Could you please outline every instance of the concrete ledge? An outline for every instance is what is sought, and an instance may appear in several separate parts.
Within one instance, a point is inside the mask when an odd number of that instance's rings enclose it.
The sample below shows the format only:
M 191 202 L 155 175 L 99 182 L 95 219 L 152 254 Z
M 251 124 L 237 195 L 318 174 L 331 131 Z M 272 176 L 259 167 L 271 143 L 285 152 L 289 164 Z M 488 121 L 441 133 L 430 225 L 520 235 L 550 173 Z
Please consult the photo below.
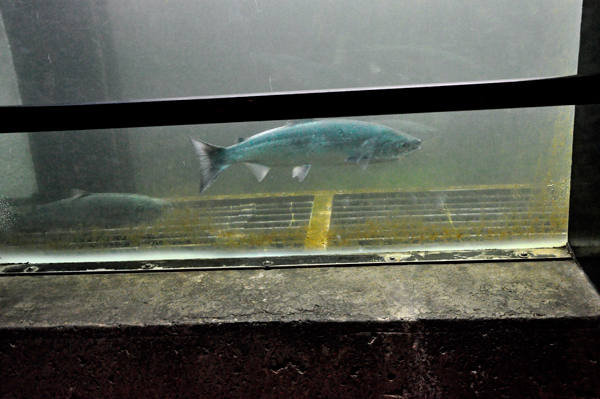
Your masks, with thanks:
M 523 262 L 444 264 L 294 269 L 171 272 L 167 273 L 0 277 L 0 326 L 4 328 L 23 327 L 146 325 L 196 324 L 222 322 L 321 321 L 405 321 L 442 319 L 571 318 L 600 316 L 600 298 L 580 268 L 573 261 L 556 260 Z
M 515 263 L 390 266 L 375 267 L 94 275 L 1 277 L 0 282 L 0 398 L 62 397 L 69 398 L 196 398 L 203 397 L 256 398 L 294 397 L 329 398 L 600 398 L 600 302 L 597 294 L 577 265 L 571 261 Z

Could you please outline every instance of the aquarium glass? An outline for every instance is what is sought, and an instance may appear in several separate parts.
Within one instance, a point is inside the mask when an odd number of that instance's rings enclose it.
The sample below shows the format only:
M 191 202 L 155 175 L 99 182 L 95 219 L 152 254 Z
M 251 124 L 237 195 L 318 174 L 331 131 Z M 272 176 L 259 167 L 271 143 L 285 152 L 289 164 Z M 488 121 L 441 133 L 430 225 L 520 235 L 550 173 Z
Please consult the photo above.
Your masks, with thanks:
M 132 129 L 115 133 L 131 137 L 134 192 L 148 197 L 127 194 L 73 192 L 42 207 L 28 199 L 12 200 L 5 194 L 2 262 L 48 259 L 141 259 L 244 256 L 248 255 L 469 249 L 476 248 L 522 248 L 563 246 L 566 242 L 573 107 L 542 108 L 296 121 L 280 121 Z M 227 147 L 226 152 L 210 152 L 199 157 L 191 137 L 214 146 Z M 411 140 L 412 147 L 394 147 L 394 138 L 386 135 L 389 127 L 401 133 L 400 140 Z M 209 186 L 209 162 L 215 170 L 225 167 Z M 252 135 L 280 127 L 264 134 L 267 144 Z M 16 143 L 26 135 L 13 135 Z M 271 167 L 263 178 L 264 166 Z
M 571 147 L 574 107 L 557 107 L 340 118 L 296 121 L 274 121 L 58 132 L 1 134 L 0 139 L 0 263 L 26 262 L 238 257 L 278 254 L 336 254 L 395 251 L 554 247 L 566 245 Z M 74 103 L 423 84 L 545 77 L 576 74 L 582 1 L 548 0 L 464 1 L 269 1 L 259 0 L 177 1 L 91 0 L 65 5 L 51 0 L 32 5 L 22 2 L 0 2 L 0 105 Z
M 405 85 L 541 77 L 572 74 L 576 71 L 582 0 L 496 0 L 482 1 L 460 0 L 290 0 L 90 0 L 66 4 L 61 1 L 49 0 L 41 2 L 8 2 L 0 6 L 9 40 L 0 43 L 2 49 L 9 42 L 27 103 L 51 103 L 160 98 L 398 85 Z M 6 68 L 6 53 L 0 52 L 1 70 Z

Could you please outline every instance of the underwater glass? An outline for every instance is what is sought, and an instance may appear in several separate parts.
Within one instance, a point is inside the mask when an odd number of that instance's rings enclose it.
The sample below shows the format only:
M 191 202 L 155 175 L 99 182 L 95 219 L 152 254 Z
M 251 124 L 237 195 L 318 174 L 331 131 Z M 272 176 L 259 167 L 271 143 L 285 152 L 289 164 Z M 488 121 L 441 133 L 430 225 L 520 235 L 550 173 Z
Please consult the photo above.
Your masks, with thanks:
M 539 248 L 565 246 L 567 237 L 573 106 L 499 110 L 232 123 L 40 133 L 19 132 L 0 135 L 0 263 L 211 258 L 269 255 L 334 254 L 436 250 Z M 0 6 L 3 23 L 0 34 L 0 105 L 38 105 L 355 88 L 545 77 L 576 74 L 582 1 L 547 0 L 475 2 L 455 1 L 310 1 L 285 2 L 253 0 L 146 2 L 108 0 L 64 10 L 51 0 L 38 8 Z

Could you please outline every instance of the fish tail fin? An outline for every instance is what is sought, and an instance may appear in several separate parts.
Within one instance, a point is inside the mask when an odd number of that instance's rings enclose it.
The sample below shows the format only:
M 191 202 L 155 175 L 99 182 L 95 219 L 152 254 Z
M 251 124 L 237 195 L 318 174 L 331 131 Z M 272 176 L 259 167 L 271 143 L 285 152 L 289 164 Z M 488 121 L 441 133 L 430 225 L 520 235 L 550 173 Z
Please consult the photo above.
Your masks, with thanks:
M 200 164 L 201 181 L 200 184 L 200 193 L 206 190 L 213 182 L 229 165 L 225 160 L 226 158 L 226 148 L 212 145 L 188 136 L 188 138 L 194 147 L 198 157 Z

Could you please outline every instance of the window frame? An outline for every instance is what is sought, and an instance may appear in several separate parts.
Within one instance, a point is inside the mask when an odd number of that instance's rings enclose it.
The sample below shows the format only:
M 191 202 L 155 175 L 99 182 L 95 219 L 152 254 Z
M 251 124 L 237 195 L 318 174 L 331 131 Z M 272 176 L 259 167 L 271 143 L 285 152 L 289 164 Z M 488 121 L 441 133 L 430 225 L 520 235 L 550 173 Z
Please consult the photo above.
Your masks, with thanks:
M 314 118 L 446 112 L 594 104 L 600 102 L 600 94 L 588 89 L 600 85 L 600 73 L 585 75 L 578 75 L 544 78 L 407 86 L 270 93 L 196 97 L 133 101 L 54 105 L 24 105 L 0 106 L 0 118 L 4 121 L 0 128 L 0 133 L 41 132 L 170 126 Z

